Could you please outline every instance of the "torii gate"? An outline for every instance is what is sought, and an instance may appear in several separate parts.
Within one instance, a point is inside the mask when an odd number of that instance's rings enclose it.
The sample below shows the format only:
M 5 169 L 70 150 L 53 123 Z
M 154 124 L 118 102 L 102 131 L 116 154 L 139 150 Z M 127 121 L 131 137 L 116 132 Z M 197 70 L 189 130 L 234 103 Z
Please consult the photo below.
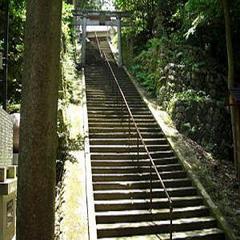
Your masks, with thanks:
M 129 13 L 116 11 L 105 11 L 85 10 L 75 9 L 73 13 L 75 17 L 75 26 L 80 29 L 80 25 L 82 28 L 82 47 L 81 62 L 84 66 L 85 65 L 86 59 L 86 44 L 87 30 L 87 26 L 115 26 L 117 27 L 118 39 L 118 65 L 121 66 L 123 65 L 122 50 L 122 45 L 121 30 L 122 26 L 121 19 L 124 17 L 129 17 Z

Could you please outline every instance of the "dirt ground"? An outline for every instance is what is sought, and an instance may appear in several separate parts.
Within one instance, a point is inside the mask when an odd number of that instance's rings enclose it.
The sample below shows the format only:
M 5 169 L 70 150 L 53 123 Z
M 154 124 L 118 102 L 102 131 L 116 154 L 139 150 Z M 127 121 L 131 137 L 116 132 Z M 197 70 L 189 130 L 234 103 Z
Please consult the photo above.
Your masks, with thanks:
M 240 181 L 237 180 L 235 171 L 233 163 L 231 162 L 221 160 L 212 158 L 210 154 L 206 152 L 203 148 L 193 141 L 187 138 L 184 138 L 187 144 L 191 146 L 195 150 L 197 157 L 197 162 L 194 162 L 195 167 L 194 171 L 199 178 L 201 182 L 212 199 L 219 208 L 225 217 L 230 226 L 233 230 L 237 238 L 240 239 Z

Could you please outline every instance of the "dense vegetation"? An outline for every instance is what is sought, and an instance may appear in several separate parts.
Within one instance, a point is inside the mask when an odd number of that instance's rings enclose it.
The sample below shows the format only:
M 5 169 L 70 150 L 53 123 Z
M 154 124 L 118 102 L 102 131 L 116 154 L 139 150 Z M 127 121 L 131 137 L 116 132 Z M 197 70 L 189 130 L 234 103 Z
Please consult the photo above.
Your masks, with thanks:
M 10 12 L 9 21 L 9 65 L 8 88 L 8 93 L 9 103 L 11 104 L 10 108 L 10 112 L 19 109 L 19 104 L 21 97 L 21 82 L 22 74 L 23 52 L 23 39 L 24 33 L 25 11 L 25 5 L 24 0 L 20 0 L 16 1 L 10 1 L 10 5 L 9 8 Z M 0 35 L 0 51 L 3 51 L 4 25 L 4 11 L 5 7 L 4 5 L 6 1 L 1 1 L 0 22 L 1 22 Z M 3 79 L 3 73 L 1 70 L 0 74 L 0 78 Z M 2 102 L 2 96 L 1 99 Z
M 199 143 L 219 158 L 232 159 L 233 145 L 232 140 L 230 114 L 228 105 L 227 74 L 227 61 L 223 10 L 219 0 L 175 0 L 171 1 L 143 0 L 136 1 L 128 0 L 114 0 L 117 9 L 131 11 L 132 17 L 128 20 L 131 27 L 124 29 L 124 43 L 128 50 L 125 54 L 125 60 L 132 72 L 143 86 L 157 99 L 162 108 L 168 111 L 180 131 Z M 69 142 L 67 127 L 64 121 L 64 113 L 66 106 L 79 100 L 79 96 L 74 95 L 74 57 L 74 35 L 72 26 L 71 1 L 66 0 L 63 7 L 62 36 L 62 51 L 61 55 L 62 65 L 62 73 L 59 86 L 58 134 L 59 146 L 57 166 L 57 180 L 60 180 L 66 155 L 66 146 Z M 8 104 L 9 112 L 15 112 L 19 111 L 21 97 L 23 57 L 24 44 L 25 0 L 11 0 L 10 5 L 9 68 L 8 85 Z M 239 40 L 240 36 L 240 0 L 231 1 L 231 18 L 233 25 L 233 42 L 235 61 L 240 54 Z M 97 0 L 79 0 L 76 5 L 81 8 L 92 9 L 101 9 L 103 1 Z M 4 1 L 0 2 L 0 52 L 3 48 L 4 8 Z M 240 71 L 239 60 L 235 62 L 236 77 Z M 224 197 L 222 207 L 226 205 Z M 0 69 L 0 79 L 2 79 L 2 73 Z M 203 175 L 211 175 L 207 173 Z
M 9 64 L 8 87 L 8 102 L 9 112 L 17 112 L 19 111 L 21 96 L 22 69 L 23 65 L 24 35 L 24 27 L 26 15 L 26 11 L 25 0 L 12 0 L 9 7 L 10 11 L 9 22 Z M 71 47 L 69 45 L 73 39 L 72 16 L 71 11 L 73 8 L 72 1 L 64 1 L 62 28 L 62 33 L 63 51 L 62 58 L 67 51 L 67 47 Z M 5 22 L 4 18 L 5 10 L 5 0 L 0 2 L 0 51 L 3 52 L 4 26 Z M 89 0 L 85 0 L 83 1 L 77 1 L 77 6 L 81 8 L 92 9 L 100 9 L 103 1 Z M 4 71 L 0 70 L 0 79 L 4 78 L 3 77 L 3 72 Z M 2 97 L 0 94 L 0 104 L 2 104 Z M 1 82 L 0 83 L 0 87 L 2 87 Z
M 221 1 L 213 0 L 197 1 L 193 0 L 183 1 L 134 1 L 114 0 L 118 9 L 132 11 L 132 18 L 126 21 L 132 21 L 132 28 L 126 28 L 124 33 L 125 47 L 132 50 L 124 54 L 127 63 L 141 84 L 157 98 L 160 105 L 169 112 L 179 130 L 199 143 L 218 157 L 232 159 L 232 143 L 231 124 L 228 103 L 227 76 L 227 58 L 224 23 L 224 19 Z M 231 5 L 231 14 L 234 31 L 234 51 L 236 59 L 239 54 L 239 47 L 237 43 L 240 39 L 239 25 L 240 11 L 240 1 L 234 1 Z M 239 60 L 235 67 L 237 73 L 240 69 Z
M 196 1 L 192 0 L 159 1 L 155 0 L 137 1 L 114 0 L 117 9 L 131 12 L 131 18 L 126 20 L 130 22 L 130 28 L 124 28 L 125 50 L 125 59 L 131 70 L 143 86 L 157 98 L 160 105 L 169 112 L 179 130 L 202 145 L 218 157 L 232 159 L 232 144 L 231 124 L 228 103 L 227 76 L 227 62 L 223 11 L 221 1 L 213 0 Z M 23 55 L 23 45 L 25 14 L 25 0 L 10 1 L 9 65 L 8 90 L 9 112 L 19 111 L 21 95 L 21 86 Z M 62 31 L 62 56 L 63 62 L 73 45 L 73 30 L 71 26 L 71 14 L 72 6 L 68 0 L 64 3 Z M 235 1 L 230 4 L 233 29 L 233 43 L 235 60 L 240 53 L 239 41 L 240 35 L 239 29 L 240 11 L 240 1 Z M 73 98 L 71 84 L 63 73 L 60 88 L 60 113 L 63 104 Z M 77 7 L 89 9 L 98 9 L 102 7 L 103 1 L 97 0 L 76 1 Z M 0 49 L 3 49 L 4 24 L 0 26 Z M 4 23 L 4 1 L 1 1 L 0 21 Z M 235 61 L 236 77 L 240 70 L 239 61 Z M 0 71 L 1 79 L 4 72 Z

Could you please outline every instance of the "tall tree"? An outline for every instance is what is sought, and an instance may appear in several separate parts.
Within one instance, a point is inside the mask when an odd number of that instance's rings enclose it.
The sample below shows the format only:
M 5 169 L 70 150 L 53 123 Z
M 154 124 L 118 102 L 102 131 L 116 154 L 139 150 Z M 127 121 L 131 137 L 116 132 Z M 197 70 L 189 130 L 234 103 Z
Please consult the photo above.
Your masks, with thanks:
M 55 179 L 56 139 L 57 104 L 58 92 L 58 85 L 60 74 L 60 60 L 61 16 L 62 0 L 27 0 L 27 14 L 25 36 L 25 42 L 24 65 L 21 115 L 20 144 L 20 153 L 18 179 L 17 223 L 17 240 L 25 240 L 42 239 L 50 240 L 54 238 L 54 219 L 55 211 L 54 207 L 55 197 Z
M 227 0 L 221 0 L 222 5 L 224 13 L 225 24 L 226 40 L 227 49 L 228 61 L 228 87 L 229 89 L 233 89 L 237 84 L 235 80 L 234 61 L 234 57 L 232 39 L 231 23 L 230 12 L 229 1 Z M 233 134 L 234 150 L 234 158 L 235 164 L 237 171 L 237 176 L 239 180 L 240 178 L 240 112 L 239 105 L 237 105 L 235 100 L 231 95 L 230 97 L 230 103 L 232 104 L 231 109 L 232 130 Z

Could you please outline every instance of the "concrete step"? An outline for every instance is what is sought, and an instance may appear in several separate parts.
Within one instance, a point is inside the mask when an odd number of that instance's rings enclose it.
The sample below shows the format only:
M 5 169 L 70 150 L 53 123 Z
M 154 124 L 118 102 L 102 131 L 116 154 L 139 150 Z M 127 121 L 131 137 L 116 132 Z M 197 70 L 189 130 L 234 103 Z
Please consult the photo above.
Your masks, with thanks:
M 136 140 L 136 138 L 126 139 L 127 138 L 119 139 L 92 139 L 91 137 L 90 141 L 90 145 L 92 146 L 99 145 L 121 145 L 128 144 L 134 145 L 138 144 L 139 141 Z M 168 144 L 168 141 L 166 139 L 166 138 L 146 139 L 145 137 L 144 141 L 147 146 L 150 145 L 163 145 Z
M 144 166 L 137 166 L 137 163 L 136 166 L 131 166 L 105 167 L 92 167 L 92 173 L 96 174 L 100 174 L 117 173 L 145 173 L 150 171 L 149 166 L 150 162 L 148 165 Z M 166 171 L 171 171 L 182 170 L 182 166 L 179 164 L 169 164 L 167 165 L 156 165 L 157 168 L 159 172 Z
M 95 95 L 91 94 L 87 94 L 87 103 L 97 102 L 96 101 L 96 100 L 100 100 L 102 103 L 106 101 L 107 102 L 111 102 L 115 104 L 116 103 L 124 103 L 124 101 L 122 95 L 118 94 L 117 96 L 115 93 L 107 93 L 103 94 L 97 94 Z M 125 94 L 125 99 L 131 103 L 136 103 L 134 104 L 143 103 L 145 102 L 142 102 L 141 98 L 138 94 L 134 93 L 130 93 L 126 95 Z
M 108 211 L 123 211 L 130 210 L 153 209 L 158 209 L 167 208 L 169 207 L 169 203 L 167 199 L 165 198 L 158 199 L 154 198 L 151 204 L 149 199 L 128 199 L 122 200 L 124 199 L 118 200 L 96 200 L 94 201 L 95 205 L 95 209 L 97 212 Z M 198 206 L 203 204 L 203 199 L 199 196 L 186 196 L 182 197 L 173 197 L 172 199 L 174 208 Z
M 89 131 L 91 133 L 109 133 L 107 132 L 114 133 L 116 132 L 119 133 L 121 132 L 128 133 L 130 129 L 130 132 L 131 134 L 135 134 L 136 136 L 136 131 L 135 127 L 133 127 L 129 129 L 128 127 L 93 127 L 95 128 L 90 128 Z M 154 133 L 161 130 L 153 127 L 149 126 L 150 127 L 140 127 L 138 128 L 140 132 L 152 132 Z
M 120 96 L 121 95 L 117 96 L 114 94 L 109 94 L 101 95 L 98 94 L 94 95 L 87 95 L 87 100 L 99 100 L 99 101 L 107 99 L 113 99 L 111 100 L 119 99 L 119 101 L 122 101 L 122 97 Z M 133 94 L 126 94 L 125 97 L 127 100 L 133 100 L 134 102 L 141 101 L 141 99 L 139 95 Z
M 120 111 L 127 111 L 127 107 L 124 101 L 121 100 L 116 98 L 114 98 L 110 101 L 107 99 L 95 99 L 87 102 L 87 107 L 88 111 L 115 111 L 113 112 Z M 141 111 L 145 112 L 145 111 L 149 112 L 149 110 L 146 106 L 142 104 L 140 105 L 135 101 L 130 101 L 128 104 L 128 106 L 132 112 L 137 111 Z M 96 103 L 98 102 L 102 102 L 100 104 Z
M 96 123 L 89 122 L 89 128 L 102 127 L 102 128 L 109 127 L 117 127 L 115 128 L 121 127 L 128 128 L 130 126 L 132 128 L 136 127 L 135 126 L 133 122 L 131 120 L 129 124 L 129 121 L 120 121 L 116 122 L 94 122 Z M 150 126 L 156 128 L 156 130 L 157 132 L 159 128 L 160 129 L 158 124 L 153 122 L 154 123 L 149 124 L 149 122 L 138 122 L 137 125 L 139 127 L 148 127 Z
M 113 91 L 111 88 L 111 87 L 107 89 L 102 89 L 102 90 L 94 88 L 94 85 L 88 85 L 87 91 L 86 92 L 88 96 L 107 97 L 105 96 L 116 96 L 116 95 L 118 91 L 119 90 L 114 89 Z M 139 98 L 139 95 L 137 91 L 132 88 L 128 89 L 126 96 L 138 96 Z M 120 93 L 119 96 L 120 98 Z
M 122 181 L 139 181 L 148 180 L 151 178 L 150 173 L 127 173 L 123 174 L 93 174 L 93 181 L 96 182 L 103 182 Z M 185 178 L 186 176 L 186 172 L 182 171 L 169 171 L 167 172 L 161 172 L 160 174 L 162 179 L 167 179 L 172 178 L 170 179 Z M 153 169 L 152 175 L 152 179 L 154 180 L 158 180 L 158 178 Z
M 99 212 L 96 213 L 96 218 L 97 224 L 108 223 L 117 223 L 138 222 L 153 221 L 166 220 L 170 219 L 170 215 L 169 208 L 164 209 L 142 210 L 115 211 Z M 208 216 L 209 212 L 208 208 L 203 205 L 200 205 L 200 206 L 177 208 L 174 209 L 172 215 L 172 219 L 199 217 L 201 217 Z
M 121 132 L 116 132 L 112 133 L 89 133 L 90 140 L 93 139 L 100 139 L 98 138 L 105 139 L 110 139 L 123 138 L 128 139 L 129 137 L 129 135 L 125 133 Z M 145 138 L 149 138 L 147 139 L 154 138 L 161 138 L 163 137 L 163 133 L 158 131 L 159 132 L 141 132 L 142 137 Z M 136 133 L 130 135 L 131 138 L 135 137 L 136 139 Z
M 88 114 L 88 116 L 90 119 L 93 118 L 102 119 L 107 119 L 105 118 L 109 119 L 107 120 L 116 119 L 117 117 L 118 121 L 128 120 L 129 119 L 129 115 L 115 114 L 107 115 L 103 113 L 101 114 Z M 146 114 L 142 115 L 134 115 L 134 116 L 135 121 L 140 121 L 144 119 L 145 121 L 145 119 L 149 119 L 154 120 L 153 116 L 150 114 Z
M 115 102 L 111 105 L 113 106 L 106 105 L 106 104 L 88 103 L 87 106 L 88 111 L 97 111 L 97 112 L 101 111 L 103 112 L 107 111 L 122 112 L 120 111 L 126 112 L 127 110 L 126 105 L 123 103 L 117 103 Z M 147 106 L 136 106 L 136 104 L 129 104 L 129 107 L 132 112 L 143 111 L 144 113 L 144 111 L 148 112 L 149 110 L 145 107 Z M 99 107 L 96 107 L 97 106 Z
M 126 107 L 123 104 L 122 109 L 117 107 L 112 109 L 100 110 L 102 109 L 96 110 L 94 110 L 88 109 L 88 113 L 89 115 L 92 114 L 101 114 L 103 113 L 107 115 L 117 114 L 128 115 L 129 113 Z M 150 112 L 149 110 L 145 108 L 141 109 L 139 109 L 133 108 L 135 109 L 130 109 L 133 115 L 149 114 Z
M 119 102 L 116 102 L 116 98 L 111 99 L 105 98 L 106 99 L 101 99 L 101 101 L 97 100 L 99 99 L 95 99 L 91 98 L 93 99 L 88 99 L 87 104 L 87 106 L 104 106 L 110 105 L 115 106 L 119 104 L 124 104 L 124 102 L 119 100 Z M 131 106 L 136 106 L 140 105 L 141 106 L 146 106 L 146 104 L 144 102 L 133 99 L 129 99 L 128 101 L 128 105 Z
M 97 200 L 105 200 L 126 199 L 142 199 L 159 198 L 163 198 L 167 197 L 165 191 L 161 188 L 157 189 L 156 188 L 151 191 L 148 189 L 140 189 L 120 190 L 121 189 L 115 190 L 102 190 L 94 191 L 94 199 Z M 170 197 L 176 197 L 193 196 L 197 194 L 196 188 L 192 187 L 181 187 L 177 188 L 168 188 L 167 191 L 169 193 Z
M 91 161 L 92 167 L 98 167 L 96 166 L 102 167 L 106 166 L 111 167 L 124 166 L 128 167 L 129 166 L 149 166 L 150 163 L 148 159 L 136 160 L 131 160 L 133 159 L 127 160 L 118 159 L 112 160 L 111 159 L 103 160 L 96 159 Z M 174 156 L 170 157 L 164 157 L 157 159 L 153 159 L 154 163 L 157 165 L 171 164 L 175 164 L 179 162 L 178 161 L 176 157 Z
M 98 238 L 110 237 L 140 235 L 152 233 L 158 234 L 159 233 L 169 233 L 170 229 L 170 224 L 168 220 L 163 220 L 161 221 L 146 222 L 134 223 L 127 223 L 105 224 L 98 224 L 97 227 Z M 198 217 L 196 218 L 185 218 L 173 220 L 172 228 L 173 232 L 178 232 L 196 230 L 207 229 L 216 227 L 216 220 L 211 217 Z
M 99 102 L 95 101 L 95 102 L 88 101 L 87 103 L 88 109 L 94 110 L 97 109 L 104 109 L 108 108 L 106 109 L 117 108 L 115 107 L 121 108 L 116 103 L 112 104 L 112 103 Z M 137 108 L 137 109 L 141 108 L 145 108 L 147 107 L 145 103 L 137 103 L 133 104 L 129 104 L 129 107 L 132 108 Z
M 93 182 L 93 189 L 96 190 L 115 190 L 120 189 L 124 190 L 135 189 L 149 189 L 150 185 L 150 181 L 146 180 L 144 181 L 136 181 L 120 182 L 122 181 L 116 182 Z M 180 187 L 188 187 L 192 186 L 192 185 L 191 181 L 187 178 L 180 178 L 178 179 L 166 179 L 165 178 L 164 183 L 167 188 Z M 161 184 L 159 180 L 155 180 L 153 181 L 152 182 L 152 188 L 158 188 L 162 185 Z
M 93 118 L 89 117 L 88 120 L 89 123 L 97 123 L 95 122 L 104 123 L 128 123 L 128 118 L 123 119 L 115 118 L 109 118 L 111 119 L 105 118 Z M 135 119 L 135 122 L 138 123 L 148 123 L 150 124 L 155 123 L 155 120 L 152 118 L 148 119 Z
M 147 151 L 143 145 L 141 145 L 140 139 L 139 142 L 139 146 L 133 145 L 95 145 L 90 147 L 91 154 L 92 153 L 122 153 L 139 152 L 143 153 Z M 161 145 L 148 145 L 147 147 L 148 151 L 152 152 L 157 151 L 166 151 L 171 150 L 170 146 L 167 144 Z M 127 144 L 127 141 L 126 142 Z
M 217 228 L 211 228 L 209 229 L 205 229 L 188 231 L 176 232 L 173 233 L 173 240 L 185 240 L 189 239 L 194 240 L 225 240 L 224 236 L 223 231 Z M 127 237 L 118 237 L 102 238 L 102 240 L 169 240 L 169 234 L 152 234 L 148 235 L 133 236 Z
M 147 153 L 138 153 L 140 154 L 134 153 L 118 153 L 120 154 L 114 153 L 92 153 L 90 156 L 92 161 L 93 160 L 135 160 L 140 159 L 138 160 L 145 159 L 149 159 L 149 157 Z M 165 151 L 158 151 L 150 152 L 150 154 L 153 159 L 158 158 L 174 157 L 174 152 L 171 150 L 167 150 Z

